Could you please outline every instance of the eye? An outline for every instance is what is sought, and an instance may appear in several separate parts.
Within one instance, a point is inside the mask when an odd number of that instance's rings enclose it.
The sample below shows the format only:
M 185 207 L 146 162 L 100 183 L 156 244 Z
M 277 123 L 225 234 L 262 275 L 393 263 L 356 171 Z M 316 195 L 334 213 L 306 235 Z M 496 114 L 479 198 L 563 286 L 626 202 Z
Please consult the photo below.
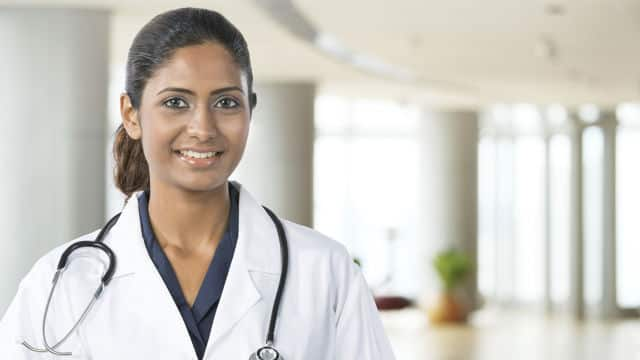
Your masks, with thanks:
M 169 108 L 176 109 L 180 109 L 187 108 L 188 104 L 183 99 L 176 97 L 172 97 L 174 98 L 170 98 L 163 103 L 163 105 Z
M 237 107 L 240 105 L 239 102 L 234 99 L 230 97 L 224 97 L 220 99 L 215 103 L 214 107 L 219 108 L 228 109 L 232 109 Z

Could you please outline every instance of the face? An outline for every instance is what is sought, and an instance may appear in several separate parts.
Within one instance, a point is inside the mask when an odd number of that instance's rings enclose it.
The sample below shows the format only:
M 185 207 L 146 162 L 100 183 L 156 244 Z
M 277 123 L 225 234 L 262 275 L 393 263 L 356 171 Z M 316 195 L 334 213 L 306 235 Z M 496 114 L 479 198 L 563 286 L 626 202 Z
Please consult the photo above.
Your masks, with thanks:
M 149 167 L 151 187 L 168 186 L 188 191 L 209 191 L 221 188 L 239 163 L 245 148 L 250 122 L 250 106 L 246 77 L 225 48 L 217 44 L 207 43 L 178 49 L 168 61 L 156 70 L 144 88 L 139 109 L 132 109 L 127 95 L 122 95 L 121 104 L 123 122 L 129 136 L 135 139 L 142 139 L 143 148 Z

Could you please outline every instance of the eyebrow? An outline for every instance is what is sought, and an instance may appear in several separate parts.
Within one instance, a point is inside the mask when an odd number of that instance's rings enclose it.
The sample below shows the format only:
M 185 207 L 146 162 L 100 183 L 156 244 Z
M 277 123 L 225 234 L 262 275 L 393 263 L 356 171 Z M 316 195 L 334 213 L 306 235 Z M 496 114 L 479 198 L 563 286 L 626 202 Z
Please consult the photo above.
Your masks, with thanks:
M 229 91 L 238 91 L 244 94 L 244 93 L 243 89 L 237 86 L 231 86 L 227 87 L 221 88 L 211 91 L 209 95 L 210 96 Z M 156 95 L 158 95 L 162 93 L 171 91 L 185 93 L 191 95 L 195 95 L 195 93 L 191 90 L 183 88 L 175 87 L 168 87 L 159 91 Z

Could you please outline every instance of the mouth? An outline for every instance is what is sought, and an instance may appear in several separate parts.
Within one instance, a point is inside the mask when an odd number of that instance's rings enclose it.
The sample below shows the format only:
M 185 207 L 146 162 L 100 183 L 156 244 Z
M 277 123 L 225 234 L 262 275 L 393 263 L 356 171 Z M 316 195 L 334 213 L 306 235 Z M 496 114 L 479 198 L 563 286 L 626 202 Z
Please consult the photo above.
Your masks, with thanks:
M 218 162 L 220 158 L 224 153 L 224 151 L 205 151 L 183 150 L 177 150 L 173 152 L 180 158 L 180 159 L 188 164 L 193 167 L 200 168 L 205 168 L 213 165 Z

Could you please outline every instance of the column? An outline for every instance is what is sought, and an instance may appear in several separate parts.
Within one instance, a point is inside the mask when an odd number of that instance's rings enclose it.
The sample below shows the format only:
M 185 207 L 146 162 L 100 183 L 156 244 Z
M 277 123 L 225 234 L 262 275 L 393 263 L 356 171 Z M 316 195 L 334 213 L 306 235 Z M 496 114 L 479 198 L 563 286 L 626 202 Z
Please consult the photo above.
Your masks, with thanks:
M 432 265 L 433 258 L 438 252 L 451 248 L 456 248 L 466 253 L 475 265 L 477 262 L 477 167 L 479 126 L 478 116 L 474 111 L 425 111 L 422 121 L 421 138 L 421 198 L 422 235 L 425 271 L 428 275 L 426 285 L 428 292 L 432 295 L 440 291 L 440 284 Z M 471 276 L 464 289 L 469 306 L 477 306 L 477 276 Z
M 108 77 L 109 13 L 103 10 L 51 9 L 0 7 L 0 91 L 0 104 L 3 119 L 0 123 L 0 161 L 2 168 L 0 179 L 0 197 L 4 205 L 0 208 L 0 314 L 4 313 L 6 307 L 16 292 L 18 283 L 39 257 L 54 247 L 101 226 L 104 220 L 106 121 L 106 106 Z
M 313 83 L 299 82 L 297 83 L 285 83 L 257 84 L 256 91 L 258 99 L 252 122 L 249 138 L 244 157 L 232 178 L 238 180 L 260 201 L 274 210 L 279 216 L 307 226 L 312 225 L 313 195 L 313 167 L 315 86 Z
M 603 232 L 602 257 L 602 300 L 600 316 L 604 318 L 612 318 L 616 316 L 618 312 L 616 290 L 617 283 L 616 270 L 616 152 L 616 139 L 617 123 L 615 110 L 601 111 L 600 121 L 603 134 L 604 143 L 603 152 L 603 187 L 602 192 L 603 211 L 602 228 Z
M 569 307 L 571 314 L 577 319 L 584 319 L 584 250 L 583 227 L 583 178 L 582 174 L 583 144 L 583 125 L 577 114 L 573 113 L 570 116 L 571 127 L 570 131 L 571 151 L 571 170 L 570 181 L 571 185 L 570 204 L 570 265 L 570 276 Z

